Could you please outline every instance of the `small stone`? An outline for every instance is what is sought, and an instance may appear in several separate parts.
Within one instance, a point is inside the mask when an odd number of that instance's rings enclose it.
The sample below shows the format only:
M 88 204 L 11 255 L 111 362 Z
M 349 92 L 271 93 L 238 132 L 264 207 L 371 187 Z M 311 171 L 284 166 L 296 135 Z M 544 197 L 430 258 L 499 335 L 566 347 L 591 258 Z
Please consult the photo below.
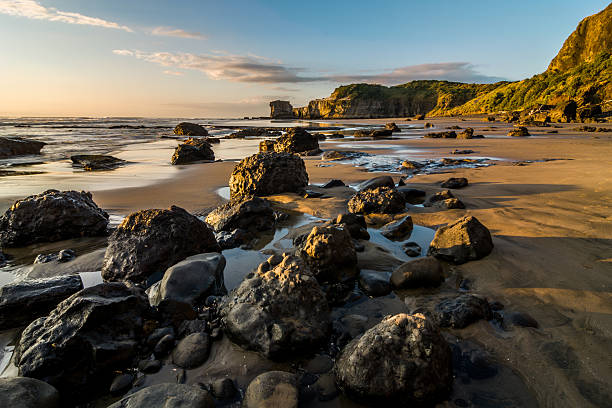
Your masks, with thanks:
M 134 375 L 125 373 L 116 376 L 111 384 L 109 391 L 112 396 L 118 396 L 124 394 L 132 385 L 134 379 Z
M 415 242 L 407 242 L 402 246 L 406 254 L 411 257 L 416 257 L 420 256 L 422 252 L 422 247 L 421 249 L 420 245 Z
M 208 334 L 204 333 L 194 333 L 189 335 L 180 341 L 172 354 L 172 359 L 173 363 L 182 368 L 191 369 L 199 366 L 205 362 L 208 358 L 210 350 L 210 340 Z

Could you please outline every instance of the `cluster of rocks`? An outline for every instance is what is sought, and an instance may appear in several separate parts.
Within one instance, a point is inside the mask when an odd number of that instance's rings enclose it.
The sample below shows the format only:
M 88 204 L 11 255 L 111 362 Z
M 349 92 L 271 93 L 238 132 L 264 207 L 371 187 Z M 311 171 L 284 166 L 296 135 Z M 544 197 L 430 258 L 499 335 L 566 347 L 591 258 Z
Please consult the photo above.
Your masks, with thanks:
M 183 143 L 179 144 L 175 150 L 171 159 L 171 163 L 174 165 L 187 164 L 197 162 L 211 162 L 215 160 L 215 156 L 210 141 L 214 139 L 202 138 L 195 138 L 191 137 Z
M 484 138 L 484 135 L 474 135 L 474 128 L 467 128 L 461 132 L 457 133 L 453 130 L 440 132 L 434 132 L 428 133 L 423 136 L 425 138 L 433 138 L 456 139 L 469 139 Z

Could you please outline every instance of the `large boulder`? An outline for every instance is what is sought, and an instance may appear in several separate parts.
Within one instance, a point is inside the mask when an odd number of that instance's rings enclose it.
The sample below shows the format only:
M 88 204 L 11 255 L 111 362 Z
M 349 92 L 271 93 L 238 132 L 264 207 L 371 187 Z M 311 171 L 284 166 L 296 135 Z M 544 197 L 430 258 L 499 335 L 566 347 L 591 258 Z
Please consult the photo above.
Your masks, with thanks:
M 91 193 L 87 192 L 48 190 L 40 194 L 27 197 L 14 203 L 0 219 L 0 246 L 10 247 L 23 246 L 39 242 L 52 242 L 61 240 L 86 236 L 96 236 L 105 234 L 108 226 L 108 214 L 97 206 L 93 200 Z
M 136 355 L 143 332 L 143 324 L 149 310 L 149 303 L 143 290 L 135 287 L 129 287 L 122 283 L 103 283 L 80 291 L 60 303 L 48 316 L 37 319 L 23 331 L 16 353 L 15 362 L 20 375 L 40 379 L 56 387 L 65 398 L 75 402 L 91 399 L 92 394 L 107 391 L 116 371 L 131 366 Z
M 361 183 L 357 186 L 357 190 L 361 192 L 361 191 L 365 191 L 371 189 L 375 189 L 380 187 L 384 187 L 395 188 L 395 184 L 391 176 L 380 176 L 378 177 L 372 178 Z
M 328 336 L 330 322 L 330 313 L 325 294 L 316 279 L 302 259 L 292 256 L 279 257 L 273 256 L 253 273 L 247 276 L 237 289 L 231 292 L 221 311 L 226 334 L 236 343 L 247 349 L 258 351 L 268 358 L 277 359 L 292 357 L 297 353 L 312 350 Z
M 195 368 L 203 364 L 208 358 L 210 350 L 211 342 L 209 335 L 206 333 L 200 332 L 196 332 L 188 335 L 180 341 L 172 353 L 172 362 L 176 365 L 182 368 L 189 369 Z
M 196 139 L 190 138 L 184 143 L 177 146 L 170 161 L 174 165 L 186 164 L 195 162 L 208 161 L 214 161 L 215 157 L 214 153 L 209 142 L 203 139 Z
M 486 299 L 472 294 L 466 294 L 453 298 L 448 298 L 443 300 L 435 306 L 434 314 L 438 322 L 441 327 L 449 327 L 457 329 L 463 328 L 481 319 L 491 320 L 492 314 L 489 304 Z
M 405 200 L 402 194 L 398 192 L 395 188 L 385 187 L 377 187 L 379 188 L 370 189 L 356 193 L 348 202 L 348 209 L 350 213 L 369 214 L 376 213 L 393 214 L 402 212 L 405 208 Z
M 353 241 L 351 236 L 347 230 L 333 226 L 315 226 L 307 236 L 298 237 L 294 243 L 296 250 L 296 254 L 300 256 L 306 263 L 316 278 L 321 282 L 338 282 L 348 278 L 352 278 L 356 276 L 358 271 L 357 264 L 357 258 Z
M 147 387 L 127 396 L 111 405 L 107 408 L 151 408 L 155 407 L 174 408 L 214 408 L 215 404 L 213 399 L 207 391 L 198 386 L 182 384 L 166 383 L 162 383 Z
M 109 238 L 109 244 L 106 251 L 102 273 L 104 280 L 109 281 L 116 281 L 129 280 L 135 282 L 144 282 L 152 275 L 160 274 L 172 265 L 192 255 L 209 252 L 219 252 L 220 250 L 213 233 L 203 222 L 180 207 L 174 206 L 167 210 L 153 209 L 139 211 L 126 217 Z
M 4 158 L 9 157 L 23 155 L 40 154 L 41 149 L 47 144 L 39 141 L 25 139 L 16 137 L 0 137 L 0 158 Z
M 243 402 L 243 408 L 263 408 L 267 407 L 290 408 L 297 408 L 299 404 L 299 394 L 297 376 L 291 373 L 282 371 L 271 371 L 261 374 L 253 379 L 247 388 Z
M 444 278 L 442 266 L 440 262 L 435 258 L 431 257 L 425 257 L 409 261 L 399 266 L 391 275 L 391 284 L 396 288 L 438 287 L 443 282 Z
M 445 398 L 449 391 L 453 380 L 452 373 L 451 350 L 435 325 L 422 314 L 400 314 L 387 317 L 346 346 L 336 362 L 335 371 L 337 384 L 348 396 L 360 402 L 380 404 L 397 404 L 397 406 L 430 405 Z
M 174 129 L 174 134 L 178 135 L 191 136 L 208 136 L 208 131 L 203 127 L 197 124 L 186 122 L 182 122 L 177 125 Z
M 260 231 L 268 230 L 274 228 L 275 222 L 275 214 L 268 200 L 257 197 L 241 197 L 241 198 L 233 200 L 218 207 L 207 215 L 205 221 L 216 231 L 232 231 L 236 229 L 240 229 Z
M 21 377 L 14 377 L 12 378 L 0 378 L 0 406 L 8 408 L 60 408 L 60 396 L 58 391 L 52 386 L 42 381 L 33 378 Z
M 451 262 L 457 264 L 462 264 L 471 260 L 475 260 L 480 259 L 490 254 L 494 246 L 492 240 L 489 230 L 483 225 L 473 216 L 466 216 L 444 227 L 441 227 L 437 230 L 428 250 L 428 254 L 445 261 Z
M 413 222 L 411 216 L 406 216 L 400 219 L 390 222 L 384 225 L 381 229 L 381 234 L 388 239 L 393 240 L 402 240 L 410 236 L 412 232 L 413 228 Z
M 30 279 L 10 283 L 0 288 L 0 330 L 26 325 L 37 318 L 46 315 L 62 301 L 83 288 L 83 284 L 79 275 L 70 275 L 40 279 Z
M 320 152 L 319 146 L 317 138 L 302 128 L 297 127 L 289 129 L 286 134 L 283 135 L 277 139 L 274 145 L 274 151 L 298 154 L 316 154 Z
M 70 157 L 74 167 L 80 167 L 86 171 L 111 170 L 122 165 L 126 163 L 125 161 L 112 156 L 106 155 L 74 155 Z
M 245 196 L 263 196 L 286 192 L 301 193 L 308 184 L 308 176 L 304 162 L 300 157 L 289 153 L 270 152 L 256 154 L 242 160 L 233 170 L 229 180 L 230 196 L 233 199 Z
M 208 296 L 217 296 L 224 295 L 226 291 L 224 284 L 224 277 L 223 273 L 226 263 L 225 257 L 219 253 L 207 253 L 191 256 L 167 269 L 150 303 L 157 305 L 165 300 L 171 300 L 196 305 L 205 301 Z

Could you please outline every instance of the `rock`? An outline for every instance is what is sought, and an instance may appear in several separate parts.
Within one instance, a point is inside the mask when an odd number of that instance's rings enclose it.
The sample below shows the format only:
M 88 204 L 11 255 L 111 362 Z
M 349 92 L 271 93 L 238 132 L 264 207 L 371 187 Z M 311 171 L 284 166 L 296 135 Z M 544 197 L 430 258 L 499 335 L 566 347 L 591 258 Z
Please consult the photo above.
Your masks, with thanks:
M 211 387 L 212 393 L 217 399 L 222 400 L 232 399 L 238 392 L 233 380 L 229 378 L 222 378 L 224 379 L 219 379 L 213 382 Z
M 445 131 L 441 132 L 438 132 L 428 133 L 423 136 L 425 138 L 453 138 L 453 139 L 457 138 L 457 135 L 455 131 Z
M 175 150 L 171 159 L 171 164 L 176 165 L 186 164 L 204 161 L 215 161 L 215 156 L 210 144 L 202 139 L 196 141 L 195 139 L 191 139 L 185 143 L 178 145 Z
M 261 374 L 251 381 L 245 393 L 243 404 L 243 408 L 262 408 L 269 407 L 298 408 L 299 394 L 297 385 L 297 379 L 295 375 L 284 371 L 270 371 Z
M 308 372 L 317 375 L 327 373 L 333 369 L 333 361 L 329 355 L 323 354 L 317 354 L 310 360 L 308 362 L 303 368 Z
M 474 135 L 474 131 L 473 128 L 466 128 L 466 129 L 458 134 L 457 134 L 456 138 L 459 139 L 472 139 Z
M 390 122 L 385 124 L 385 128 L 386 130 L 390 130 L 392 132 L 401 132 L 401 130 L 394 122 Z
M 468 149 L 462 150 L 456 149 L 452 151 L 451 150 L 451 154 L 458 155 L 463 155 L 475 153 L 475 151 Z
M 214 408 L 215 404 L 208 392 L 197 386 L 181 384 L 163 383 L 147 387 L 127 396 L 120 400 L 108 406 L 108 408 L 151 408 L 155 407 L 174 408 Z
M 509 319 L 513 324 L 517 326 L 524 327 L 538 328 L 539 326 L 538 322 L 530 315 L 524 312 L 514 312 L 509 314 Z
M 496 120 L 495 116 L 487 116 L 486 121 L 491 122 L 495 122 Z
M 340 151 L 332 150 L 330 151 L 325 151 L 320 159 L 325 160 L 345 160 L 359 157 L 368 156 L 368 154 L 366 153 L 354 151 Z
M 289 101 L 276 100 L 269 103 L 271 109 L 270 116 L 271 119 L 289 119 L 294 118 L 293 108 Z
M 407 243 L 406 243 L 402 246 L 406 254 L 411 257 L 417 257 L 421 255 L 422 249 L 420 245 L 418 243 L 414 242 L 409 242 Z
M 381 137 L 385 137 L 392 136 L 393 130 L 387 129 L 375 129 L 370 132 L 370 137 L 377 138 Z
M 195 319 L 193 320 L 189 320 L 183 321 L 180 325 L 178 329 L 178 334 L 179 338 L 187 336 L 191 334 L 201 332 L 205 332 L 207 328 L 207 320 Z
M 179 342 L 172 354 L 172 360 L 174 364 L 182 368 L 189 369 L 195 368 L 203 364 L 208 358 L 210 350 L 210 339 L 208 335 L 209 334 L 198 332 L 189 335 Z
M 73 238 L 104 235 L 108 225 L 108 214 L 98 207 L 92 199 L 91 193 L 87 192 L 48 190 L 40 194 L 30 196 L 14 203 L 0 219 L 0 246 L 11 247 L 27 245 L 40 242 L 51 242 Z
M 163 276 L 159 289 L 155 297 L 151 299 L 151 304 L 156 305 L 162 301 L 168 299 L 186 303 L 193 305 L 202 304 L 208 296 L 215 295 L 223 295 L 227 292 L 224 285 L 224 277 L 223 273 L 226 263 L 225 257 L 219 253 L 206 253 L 191 256 L 167 269 Z
M 275 140 L 262 140 L 264 141 L 260 141 L 259 148 L 259 152 L 273 152 L 274 150 L 274 146 L 276 142 Z
M 400 219 L 386 224 L 381 228 L 381 232 L 383 236 L 391 240 L 402 240 L 407 237 L 411 235 L 413 228 L 413 224 L 411 216 L 407 216 Z
M 76 253 L 70 249 L 66 249 L 58 252 L 59 253 L 43 254 L 38 254 L 34 261 L 34 264 L 38 264 L 51 262 L 56 261 L 61 263 L 64 262 L 68 262 L 72 260 L 76 257 Z
M 357 186 L 357 191 L 362 192 L 371 189 L 375 189 L 380 187 L 384 187 L 395 188 L 395 184 L 393 180 L 390 176 L 380 176 L 365 181 L 361 183 Z
M 37 319 L 23 331 L 16 353 L 15 359 L 20 375 L 41 379 L 56 387 L 63 396 L 75 402 L 91 400 L 92 395 L 107 391 L 116 371 L 130 366 L 136 354 L 143 330 L 144 318 L 150 309 L 145 293 L 140 288 L 128 287 L 122 283 L 104 283 L 81 290 L 60 303 L 48 316 Z
M 230 194 L 232 199 L 250 195 L 263 196 L 286 192 L 301 193 L 308 184 L 308 175 L 303 160 L 299 157 L 291 153 L 260 153 L 243 159 L 234 169 L 229 180 Z
M 122 165 L 126 163 L 124 160 L 116 158 L 112 156 L 104 155 L 74 155 L 70 157 L 74 167 L 75 166 L 82 167 L 86 171 L 111 170 Z
M 425 130 L 426 129 L 435 127 L 434 126 L 434 124 L 430 122 L 426 122 L 424 125 Z
M 147 338 L 146 342 L 149 347 L 153 347 L 158 344 L 159 341 L 166 336 L 171 335 L 173 338 L 175 334 L 173 327 L 162 327 L 164 328 L 159 328 L 154 330 Z
M 274 131 L 263 128 L 245 128 L 247 129 L 242 129 L 229 135 L 225 136 L 226 139 L 240 139 L 248 137 L 263 137 L 280 136 L 282 132 L 278 131 Z
M 449 327 L 457 329 L 464 328 L 473 323 L 481 319 L 489 320 L 492 316 L 487 300 L 478 296 L 469 294 L 465 294 L 454 298 L 449 298 L 444 300 L 437 304 L 434 310 L 435 316 L 441 327 Z
M 154 209 L 144 210 L 129 214 L 110 236 L 102 270 L 102 277 L 107 281 L 120 281 L 127 280 L 135 282 L 141 282 L 145 281 L 154 274 L 161 274 L 164 270 L 189 256 L 209 252 L 219 252 L 220 248 L 211 230 L 203 222 L 180 207 L 174 206 L 166 210 Z
M 434 207 L 449 209 L 465 209 L 466 207 L 464 203 L 458 199 L 456 198 L 450 198 L 452 199 L 448 199 L 436 202 L 434 205 Z
M 473 216 L 466 216 L 444 227 L 441 227 L 437 230 L 429 249 L 428 254 L 440 259 L 457 264 L 462 264 L 471 260 L 481 259 L 491 253 L 493 246 L 491 235 L 488 229 L 483 225 Z
M 208 136 L 208 131 L 203 127 L 199 125 L 192 123 L 186 122 L 182 122 L 177 125 L 174 129 L 174 134 L 178 135 L 191 136 Z
M 275 217 L 274 212 L 268 200 L 257 197 L 241 197 L 220 206 L 208 214 L 205 220 L 215 231 L 232 231 L 236 229 L 241 229 L 255 231 L 261 231 L 273 229 L 275 225 Z
M 395 188 L 383 187 L 379 187 L 357 193 L 348 201 L 348 211 L 352 213 L 371 214 L 373 213 L 392 214 L 403 212 L 405 208 L 405 201 L 403 195 L 398 192 Z
M 423 202 L 424 207 L 429 207 L 433 206 L 438 202 L 443 201 L 449 199 L 455 198 L 453 194 L 450 190 L 443 190 L 445 191 L 438 192 L 431 196 L 426 199 L 424 203 Z
M 444 188 L 448 188 L 455 189 L 460 188 L 467 187 L 468 183 L 467 179 L 464 177 L 452 177 L 440 184 L 440 187 Z
M 314 388 L 318 396 L 318 400 L 322 402 L 334 400 L 339 394 L 339 391 L 336 386 L 335 381 L 335 376 L 332 374 L 322 374 L 317 380 L 314 385 Z
M 286 256 L 281 260 L 272 257 L 273 265 L 269 261 L 261 265 L 256 272 L 244 279 L 240 286 L 231 292 L 227 300 L 221 309 L 225 331 L 230 339 L 244 348 L 258 351 L 267 358 L 276 359 L 289 357 L 293 358 L 298 353 L 311 350 L 327 338 L 330 323 L 329 310 L 325 294 L 319 284 L 302 259 L 291 256 Z
M 57 389 L 43 381 L 32 378 L 22 377 L 14 377 L 10 378 L 0 378 L 0 405 L 6 408 L 60 408 L 60 395 Z
M 360 337 L 350 342 L 344 349 L 336 362 L 335 371 L 337 385 L 351 398 L 362 403 L 391 404 L 410 406 L 419 404 L 432 405 L 436 402 L 445 399 L 450 390 L 453 379 L 452 370 L 451 350 L 435 325 L 422 314 L 397 314 L 383 319 L 380 323 L 368 330 Z
M 391 285 L 389 282 L 389 274 L 384 272 L 365 270 L 361 270 L 359 277 L 359 286 L 367 295 L 375 297 L 384 296 L 390 293 L 392 289 Z
M 436 258 L 428 257 L 421 258 L 409 261 L 403 264 L 394 270 L 391 276 L 391 283 L 393 287 L 401 289 L 406 288 L 431 287 L 438 287 L 444 280 L 443 270 L 440 262 Z
M 401 168 L 403 169 L 412 170 L 416 170 L 420 169 L 424 167 L 424 164 L 418 162 L 416 161 L 406 160 L 401 163 Z
M 347 230 L 333 226 L 315 226 L 307 236 L 295 241 L 296 255 L 300 256 L 306 263 L 315 277 L 321 282 L 338 282 L 346 279 L 355 277 L 358 271 L 357 266 L 357 258 L 354 245 L 351 236 Z
M 0 330 L 27 325 L 37 318 L 46 315 L 51 311 L 61 302 L 83 288 L 83 284 L 79 275 L 69 275 L 40 279 L 23 280 L 10 283 L 0 288 Z
M 193 320 L 197 318 L 197 313 L 189 303 L 182 302 L 171 299 L 164 299 L 156 306 L 159 313 L 160 321 L 162 326 L 171 326 L 177 330 L 186 320 Z
M 316 137 L 312 135 L 302 128 L 290 128 L 287 133 L 278 138 L 274 146 L 274 151 L 281 153 L 306 154 L 312 152 L 320 152 L 318 141 Z
M 508 136 L 517 137 L 530 136 L 530 135 L 527 128 L 523 126 L 515 126 L 515 128 L 508 132 Z
M 332 179 L 321 186 L 321 188 L 327 189 L 329 188 L 340 187 L 344 187 L 345 185 L 345 183 L 340 180 L 336 179 Z
M 424 115 L 426 114 L 418 114 L 413 117 L 414 120 L 424 120 L 426 116 Z
M 131 387 L 134 380 L 134 375 L 130 374 L 120 374 L 115 377 L 109 389 L 109 393 L 113 396 L 118 396 L 123 394 L 128 391 Z
M 174 347 L 175 339 L 173 334 L 167 334 L 161 338 L 157 343 L 154 348 L 154 355 L 159 358 L 166 356 Z
M 364 216 L 359 214 L 348 213 L 338 215 L 335 221 L 333 221 L 334 224 L 342 226 L 342 228 L 348 231 L 352 238 L 357 239 L 370 240 L 370 235 L 367 230 L 367 225 Z
M 146 360 L 141 360 L 138 365 L 138 370 L 143 373 L 146 374 L 153 374 L 158 372 L 161 368 L 162 364 L 160 360 L 153 359 L 153 360 L 148 359 Z
M 577 119 L 583 122 L 589 119 L 592 119 L 602 114 L 602 112 L 601 105 L 591 105 L 587 106 L 582 106 L 577 112 Z
M 5 158 L 15 156 L 40 154 L 41 149 L 47 144 L 43 142 L 15 137 L 0 137 L 0 158 Z
M 236 229 L 232 231 L 220 231 L 215 233 L 215 237 L 219 245 L 223 250 L 228 249 L 239 247 L 246 247 L 250 248 L 252 246 L 251 243 L 255 238 L 255 233 L 247 230 L 241 229 Z
M 403 196 L 407 203 L 415 203 L 422 202 L 422 198 L 425 197 L 426 193 L 425 191 L 408 187 L 407 186 L 404 186 L 397 188 L 398 193 L 399 191 Z

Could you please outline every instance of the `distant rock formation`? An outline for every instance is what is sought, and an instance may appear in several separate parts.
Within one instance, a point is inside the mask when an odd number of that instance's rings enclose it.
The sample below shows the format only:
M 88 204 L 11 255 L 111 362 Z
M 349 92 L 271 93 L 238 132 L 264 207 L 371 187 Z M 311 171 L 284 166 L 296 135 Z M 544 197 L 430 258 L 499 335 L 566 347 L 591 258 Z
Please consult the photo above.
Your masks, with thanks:
M 270 102 L 270 106 L 271 110 L 270 117 L 272 119 L 289 119 L 294 118 L 293 108 L 289 101 L 277 100 Z

